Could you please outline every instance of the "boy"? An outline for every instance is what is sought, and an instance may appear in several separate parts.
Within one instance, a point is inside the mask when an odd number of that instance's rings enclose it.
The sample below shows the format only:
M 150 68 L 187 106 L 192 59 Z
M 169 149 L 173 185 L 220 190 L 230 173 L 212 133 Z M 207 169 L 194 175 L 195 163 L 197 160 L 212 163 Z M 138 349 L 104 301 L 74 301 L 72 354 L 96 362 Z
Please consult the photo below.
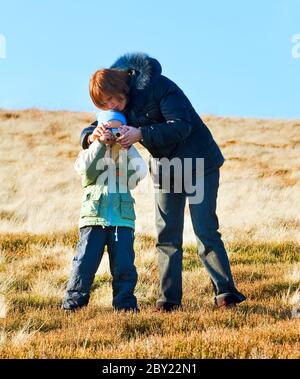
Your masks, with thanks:
M 113 299 L 112 304 L 115 310 L 138 311 L 137 302 L 134 291 L 137 280 L 137 274 L 134 262 L 134 252 L 133 248 L 135 223 L 134 200 L 129 191 L 136 186 L 138 181 L 144 178 L 147 173 L 147 165 L 133 145 L 127 150 L 122 149 L 119 144 L 115 143 L 115 137 L 109 129 L 103 132 L 90 144 L 89 148 L 80 152 L 74 166 L 77 172 L 82 176 L 83 194 L 79 225 L 80 233 L 80 239 L 77 245 L 77 252 L 73 260 L 73 266 L 62 307 L 66 311 L 74 311 L 88 304 L 90 295 L 90 289 L 103 254 L 105 245 L 107 246 L 112 277 Z M 115 111 L 100 111 L 97 118 L 99 124 L 109 124 L 110 127 L 118 128 L 122 135 L 126 129 L 126 119 L 122 113 Z

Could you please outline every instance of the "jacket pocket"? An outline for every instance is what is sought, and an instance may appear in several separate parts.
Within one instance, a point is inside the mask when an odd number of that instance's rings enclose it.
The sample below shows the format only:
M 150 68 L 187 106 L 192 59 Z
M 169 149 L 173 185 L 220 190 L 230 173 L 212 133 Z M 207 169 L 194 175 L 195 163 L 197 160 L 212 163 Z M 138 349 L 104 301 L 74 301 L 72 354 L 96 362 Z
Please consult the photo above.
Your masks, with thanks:
M 84 193 L 83 196 L 81 209 L 80 214 L 81 217 L 90 217 L 97 216 L 99 212 L 99 207 L 100 203 L 101 193 L 97 188 L 91 189 L 87 188 Z
M 135 220 L 136 218 L 134 208 L 134 204 L 135 202 L 131 195 L 127 193 L 120 193 L 121 200 L 120 205 L 121 213 L 121 217 L 124 218 L 132 220 Z

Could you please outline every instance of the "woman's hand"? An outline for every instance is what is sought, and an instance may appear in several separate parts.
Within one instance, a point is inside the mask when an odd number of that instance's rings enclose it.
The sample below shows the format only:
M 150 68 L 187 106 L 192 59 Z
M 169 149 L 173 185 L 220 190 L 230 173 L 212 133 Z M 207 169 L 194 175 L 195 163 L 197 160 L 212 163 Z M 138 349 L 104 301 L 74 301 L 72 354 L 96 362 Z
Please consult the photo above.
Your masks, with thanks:
M 122 137 L 127 131 L 129 131 L 129 129 L 130 127 L 126 125 L 122 125 L 119 127 L 119 131 Z
M 133 144 L 141 140 L 142 138 L 142 134 L 140 130 L 134 127 L 129 126 L 125 125 L 127 126 L 121 126 L 120 128 L 124 129 L 125 133 L 123 134 L 118 138 L 116 140 L 121 146 L 121 147 L 126 149 L 130 147 Z M 125 132 L 125 128 L 127 129 Z

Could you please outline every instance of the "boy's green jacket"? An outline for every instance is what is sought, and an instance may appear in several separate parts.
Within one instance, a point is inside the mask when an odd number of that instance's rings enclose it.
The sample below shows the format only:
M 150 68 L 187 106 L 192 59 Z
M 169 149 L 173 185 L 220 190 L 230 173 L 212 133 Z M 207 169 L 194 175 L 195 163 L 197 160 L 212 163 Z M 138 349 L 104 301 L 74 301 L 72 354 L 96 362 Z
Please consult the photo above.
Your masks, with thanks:
M 147 175 L 147 165 L 134 146 L 132 146 L 127 150 L 119 150 L 117 146 L 109 147 L 96 140 L 87 149 L 80 152 L 74 166 L 77 172 L 81 175 L 82 179 L 83 193 L 82 204 L 80 213 L 79 228 L 86 226 L 96 225 L 109 226 L 124 226 L 134 228 L 135 224 L 134 200 L 130 192 L 137 184 L 137 183 Z

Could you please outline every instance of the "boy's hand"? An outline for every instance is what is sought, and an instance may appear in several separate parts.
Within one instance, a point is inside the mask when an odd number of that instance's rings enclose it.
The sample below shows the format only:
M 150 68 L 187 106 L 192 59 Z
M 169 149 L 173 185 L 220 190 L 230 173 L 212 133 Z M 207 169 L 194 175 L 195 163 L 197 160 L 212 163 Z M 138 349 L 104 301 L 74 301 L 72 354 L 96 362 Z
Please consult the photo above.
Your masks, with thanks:
M 109 134 L 106 134 L 104 139 L 103 135 L 107 130 L 108 125 L 109 127 L 109 123 L 104 123 L 106 124 L 101 124 L 96 127 L 93 132 L 88 138 L 88 142 L 91 144 L 93 142 L 97 139 L 100 141 L 105 143 L 105 138 L 108 138 L 108 142 L 113 139 L 114 139 L 114 137 L 110 131 Z
M 99 138 L 99 141 L 107 145 L 114 145 L 116 141 L 115 142 L 115 138 L 112 132 L 107 129 L 103 133 L 103 130 Z

